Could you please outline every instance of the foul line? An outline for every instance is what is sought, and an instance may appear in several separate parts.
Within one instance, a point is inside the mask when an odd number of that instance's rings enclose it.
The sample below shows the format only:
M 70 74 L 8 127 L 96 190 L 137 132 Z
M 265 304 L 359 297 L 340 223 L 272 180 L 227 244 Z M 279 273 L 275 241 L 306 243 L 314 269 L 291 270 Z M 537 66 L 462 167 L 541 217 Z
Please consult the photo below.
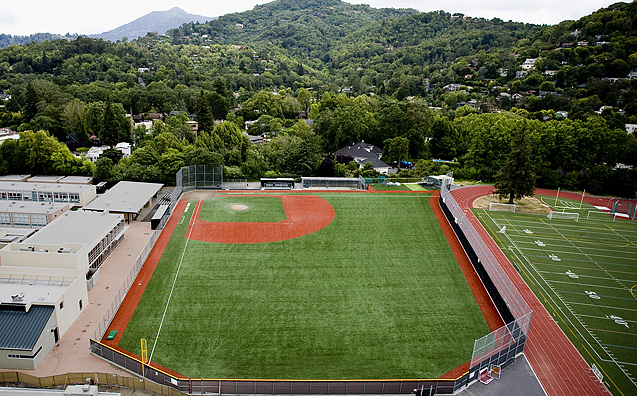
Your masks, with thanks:
M 162 327 L 173 292 L 180 270 L 190 237 L 196 217 L 195 216 L 200 209 L 202 201 L 198 201 L 196 206 L 192 213 L 189 226 L 188 235 L 180 260 L 178 267 L 169 295 L 161 321 L 158 330 L 157 334 L 154 341 L 150 356 L 148 359 L 149 363 L 151 361 Z

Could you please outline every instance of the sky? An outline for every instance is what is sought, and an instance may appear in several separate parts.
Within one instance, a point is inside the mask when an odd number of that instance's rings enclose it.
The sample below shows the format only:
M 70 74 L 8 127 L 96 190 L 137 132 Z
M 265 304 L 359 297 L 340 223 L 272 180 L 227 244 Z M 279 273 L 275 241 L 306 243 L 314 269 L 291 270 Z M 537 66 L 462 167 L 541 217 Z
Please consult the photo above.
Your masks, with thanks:
M 42 32 L 65 34 L 66 33 L 95 34 L 111 30 L 134 20 L 152 11 L 164 11 L 176 6 L 181 8 L 188 13 L 212 17 L 251 9 L 257 4 L 263 4 L 270 1 L 240 0 L 225 1 L 219 0 L 206 1 L 196 0 L 154 0 L 149 2 L 124 0 L 94 1 L 77 0 L 1 0 L 0 13 L 0 33 L 15 35 L 25 35 Z M 551 0 L 529 0 L 525 1 L 507 0 L 489 0 L 485 1 L 469 0 L 346 0 L 347 2 L 357 4 L 368 4 L 374 7 L 413 8 L 422 12 L 442 10 L 452 13 L 459 12 L 471 17 L 481 17 L 489 19 L 496 17 L 506 21 L 511 20 L 521 22 L 541 24 L 555 24 L 568 19 L 577 19 L 598 9 L 615 3 L 615 0 L 571 0 L 567 1 Z

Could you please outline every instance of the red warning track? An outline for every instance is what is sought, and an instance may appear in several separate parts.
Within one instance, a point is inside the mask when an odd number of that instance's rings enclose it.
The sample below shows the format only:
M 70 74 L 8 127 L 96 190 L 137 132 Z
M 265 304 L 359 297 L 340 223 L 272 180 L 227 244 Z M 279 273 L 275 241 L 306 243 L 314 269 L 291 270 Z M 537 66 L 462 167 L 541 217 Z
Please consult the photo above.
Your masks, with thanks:
M 186 205 L 186 201 L 181 200 L 176 205 L 171 216 L 150 253 L 144 264 L 127 293 L 104 336 L 100 342 L 136 359 L 140 359 L 139 356 L 123 349 L 118 346 L 124 332 L 138 304 L 171 237 L 183 211 Z M 184 376 L 154 363 L 150 363 L 149 365 L 178 378 L 185 378 Z M 113 340 L 107 340 L 106 337 L 112 330 L 117 330 L 118 332 Z
M 198 218 L 202 202 L 198 201 L 195 214 L 196 218 L 188 235 L 189 239 L 207 242 L 244 244 L 251 243 L 264 243 L 292 239 L 316 232 L 330 224 L 335 216 L 335 210 L 328 202 L 317 196 L 305 195 L 262 195 L 263 196 L 281 198 L 286 215 L 286 219 L 279 222 L 207 222 Z M 250 195 L 252 197 L 261 195 Z
M 455 189 L 452 194 L 469 219 L 527 303 L 534 311 L 527 343 L 525 349 L 525 355 L 542 386 L 549 396 L 568 395 L 611 395 L 607 388 L 597 380 L 590 367 L 512 265 L 475 216 L 469 209 L 476 198 L 489 194 L 494 186 L 480 186 Z M 535 192 L 544 195 L 555 195 L 556 191 L 539 190 Z M 560 192 L 560 196 L 570 198 Z

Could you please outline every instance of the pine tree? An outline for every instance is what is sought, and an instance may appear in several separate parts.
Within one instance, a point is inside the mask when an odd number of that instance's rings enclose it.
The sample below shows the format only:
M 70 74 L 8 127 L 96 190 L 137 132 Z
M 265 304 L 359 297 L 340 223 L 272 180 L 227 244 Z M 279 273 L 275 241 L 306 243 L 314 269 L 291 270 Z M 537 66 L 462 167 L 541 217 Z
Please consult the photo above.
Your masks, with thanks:
M 213 116 L 208 99 L 202 90 L 197 100 L 196 107 L 196 112 L 198 124 L 198 130 L 201 132 L 212 132 L 214 125 L 214 120 Z
M 105 106 L 104 116 L 101 130 L 99 132 L 99 138 L 102 143 L 107 145 L 111 147 L 111 148 L 118 143 L 120 126 L 117 120 L 117 115 L 113 107 L 109 96 L 107 95 Z
M 32 81 L 27 84 L 25 96 L 25 103 L 22 111 L 24 119 L 29 122 L 37 115 L 38 111 L 38 105 L 40 98 L 38 93 Z
M 535 188 L 536 180 L 536 176 L 532 159 L 532 150 L 531 143 L 527 135 L 527 126 L 525 122 L 523 127 L 514 131 L 511 142 L 511 149 L 504 164 L 496 176 L 496 181 L 495 185 L 498 195 L 502 198 L 509 198 L 508 204 L 513 204 L 514 199 L 520 199 L 524 197 L 533 195 Z

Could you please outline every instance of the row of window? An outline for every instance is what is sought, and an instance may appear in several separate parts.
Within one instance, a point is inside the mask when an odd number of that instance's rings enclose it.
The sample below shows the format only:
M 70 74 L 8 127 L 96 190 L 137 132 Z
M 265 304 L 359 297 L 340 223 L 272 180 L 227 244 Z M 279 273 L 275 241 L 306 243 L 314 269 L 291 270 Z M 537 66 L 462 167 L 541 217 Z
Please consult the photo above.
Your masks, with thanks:
M 42 191 L 38 192 L 34 191 L 8 191 L 4 190 L 0 192 L 0 200 L 36 201 L 55 202 L 61 202 L 80 203 L 80 193 L 54 192 L 48 192 Z
M 110 254 L 110 252 L 113 247 L 112 243 L 115 238 L 121 233 L 124 227 L 124 221 L 122 220 L 98 243 L 94 247 L 89 253 L 88 257 L 91 268 L 98 268 L 106 257 Z M 107 254 L 103 254 L 106 250 Z
M 4 225 L 29 226 L 35 227 L 44 226 L 48 224 L 48 219 L 46 215 L 33 214 L 23 213 L 0 213 L 0 225 Z
M 36 357 L 42 349 L 42 347 L 41 345 L 38 349 L 32 356 L 28 355 L 10 354 L 8 354 L 8 358 L 28 359 L 32 359 Z

